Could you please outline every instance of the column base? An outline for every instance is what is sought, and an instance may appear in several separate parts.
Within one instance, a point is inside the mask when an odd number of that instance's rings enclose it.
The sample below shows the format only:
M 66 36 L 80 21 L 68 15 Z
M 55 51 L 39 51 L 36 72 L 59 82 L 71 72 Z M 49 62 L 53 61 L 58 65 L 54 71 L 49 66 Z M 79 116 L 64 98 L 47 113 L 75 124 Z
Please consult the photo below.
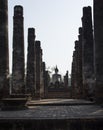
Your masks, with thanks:
M 27 99 L 28 98 L 3 98 L 2 101 L 1 110 L 6 111 L 19 110 L 24 110 L 28 108 L 26 105 Z

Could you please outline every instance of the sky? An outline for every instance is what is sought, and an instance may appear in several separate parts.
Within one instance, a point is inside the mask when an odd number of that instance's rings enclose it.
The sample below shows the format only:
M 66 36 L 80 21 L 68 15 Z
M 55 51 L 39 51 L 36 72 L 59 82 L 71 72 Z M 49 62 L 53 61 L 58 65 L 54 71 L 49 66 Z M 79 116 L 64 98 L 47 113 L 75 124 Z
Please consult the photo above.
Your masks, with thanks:
M 71 74 L 72 53 L 73 54 L 75 40 L 78 40 L 78 28 L 82 25 L 81 21 L 82 13 L 82 8 L 86 6 L 92 6 L 92 0 L 8 0 L 9 21 L 9 45 L 10 55 L 9 53 L 10 61 L 10 67 L 12 63 L 12 39 L 13 33 L 12 35 L 13 29 L 13 22 L 14 6 L 17 5 L 22 5 L 24 9 L 24 29 L 25 49 L 25 56 L 26 54 L 27 56 L 27 44 L 28 46 L 27 39 L 27 30 L 32 27 L 35 28 L 36 32 L 36 40 L 40 40 L 41 42 L 41 46 L 43 50 L 43 61 L 45 61 L 47 69 L 52 70 L 52 68 L 56 67 L 57 64 L 59 71 L 60 74 L 65 75 L 67 69 Z M 26 59 L 26 55 L 25 57 L 25 61 Z M 11 71 L 11 66 L 10 69 Z

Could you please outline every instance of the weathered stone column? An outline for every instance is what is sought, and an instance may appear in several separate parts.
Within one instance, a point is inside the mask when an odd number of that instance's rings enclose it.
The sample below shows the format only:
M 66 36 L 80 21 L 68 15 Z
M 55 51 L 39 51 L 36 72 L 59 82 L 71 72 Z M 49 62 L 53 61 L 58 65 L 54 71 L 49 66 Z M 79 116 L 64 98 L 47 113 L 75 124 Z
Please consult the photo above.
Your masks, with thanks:
M 44 98 L 48 97 L 47 96 L 47 79 L 48 81 L 46 74 L 46 67 L 45 62 L 42 62 L 42 66 L 43 76 L 43 88 Z
M 42 66 L 43 74 L 43 80 L 44 92 L 44 97 L 46 97 L 46 67 L 45 62 L 42 62 Z
M 8 46 L 8 1 L 6 0 L 0 0 L 0 98 L 7 96 L 9 93 L 9 61 Z
M 75 52 L 74 50 L 73 55 L 72 70 L 72 76 L 71 80 L 72 86 L 72 94 L 73 98 L 81 98 L 81 92 L 82 88 L 81 84 L 82 80 L 81 81 L 82 75 L 82 66 L 81 68 L 82 64 L 82 56 L 81 55 L 82 47 L 81 43 L 82 44 L 80 41 L 80 40 L 81 39 L 75 41 Z
M 40 48 L 41 44 L 40 41 L 36 41 L 35 44 L 35 84 L 36 82 L 35 87 L 36 85 L 35 92 L 35 96 L 36 98 L 40 98 L 40 89 L 41 85 L 40 87 L 41 81 L 41 46 Z
M 48 98 L 48 90 L 50 82 L 50 76 L 48 71 L 46 69 L 45 76 L 45 98 Z
M 79 71 L 80 63 L 79 65 L 80 59 L 80 47 L 79 49 L 80 46 L 79 41 L 75 41 L 75 60 L 76 64 L 75 67 L 75 73 L 76 79 L 75 83 L 76 81 L 75 92 L 76 96 L 75 94 L 76 98 L 80 98 L 80 86 L 79 82 L 80 76 L 79 78 L 80 69 Z
M 79 54 L 78 58 L 79 62 L 78 65 L 79 63 L 78 70 L 79 74 L 78 75 L 79 78 L 78 79 L 79 93 L 81 95 L 78 97 L 82 98 L 83 96 L 83 80 L 82 67 L 82 29 L 80 26 L 79 31 L 78 39 L 79 41 L 79 49 L 78 56 Z
M 103 103 L 103 0 L 94 0 L 94 31 L 95 47 L 95 74 L 96 78 L 95 93 L 96 101 L 99 103 Z
M 35 29 L 33 28 L 29 28 L 28 31 L 28 47 L 27 62 L 27 67 L 26 82 L 26 92 L 27 94 L 31 94 L 32 97 L 34 97 L 35 93 Z
M 66 90 L 68 87 L 68 83 L 69 85 L 68 80 L 68 71 L 67 71 L 64 77 L 64 86 Z
M 72 88 L 71 92 L 72 98 L 76 98 L 76 89 L 77 85 L 76 74 L 76 58 L 75 54 L 76 56 L 76 51 L 73 51 L 73 59 L 72 64 L 71 77 L 71 86 Z
M 25 92 L 24 77 L 24 23 L 23 18 L 24 20 L 23 15 L 23 7 L 19 5 L 17 6 L 15 6 L 14 9 L 13 25 L 13 59 L 12 74 L 12 93 L 15 94 L 24 94 Z
M 42 50 L 41 48 L 40 57 L 40 97 L 43 98 L 44 98 L 44 80 L 43 75 L 44 71 L 43 73 L 43 68 L 42 55 Z
M 82 56 L 83 60 L 83 65 L 82 63 L 83 67 L 82 69 L 83 71 L 83 81 L 84 95 L 83 93 L 85 99 L 86 98 L 91 98 L 93 96 L 94 86 L 94 51 L 93 36 L 92 21 L 91 7 L 84 7 L 83 10 L 83 16 L 82 20 L 83 30 L 83 41 L 82 52 L 83 58 Z
M 71 98 L 74 98 L 74 63 L 72 58 L 71 71 Z

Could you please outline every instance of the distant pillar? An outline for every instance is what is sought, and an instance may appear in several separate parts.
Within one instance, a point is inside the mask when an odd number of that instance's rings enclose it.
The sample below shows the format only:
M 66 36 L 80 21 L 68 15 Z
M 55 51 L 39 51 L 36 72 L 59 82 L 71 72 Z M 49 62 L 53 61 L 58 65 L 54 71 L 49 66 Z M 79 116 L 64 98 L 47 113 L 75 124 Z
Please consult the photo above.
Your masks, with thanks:
M 44 97 L 46 97 L 46 79 L 47 81 L 46 76 L 46 67 L 45 62 L 42 63 L 43 75 L 43 79 L 44 91 Z
M 69 77 L 68 79 L 68 71 L 67 71 L 65 76 L 64 77 L 64 86 L 66 90 L 68 87 L 68 83 L 69 85 L 68 81 Z
M 71 77 L 71 96 L 72 98 L 76 98 L 76 89 L 77 85 L 76 74 L 76 51 L 73 51 L 73 59 L 72 64 Z
M 9 61 L 8 46 L 8 1 L 6 0 L 0 0 L 0 98 L 7 96 L 9 93 Z
M 33 28 L 29 28 L 28 31 L 28 47 L 27 62 L 27 67 L 26 82 L 26 93 L 28 94 L 32 94 L 30 95 L 34 97 L 35 93 L 35 29 Z
M 36 98 L 40 98 L 40 89 L 41 85 L 40 87 L 41 81 L 41 49 L 40 45 L 41 45 L 40 41 L 36 41 L 35 44 L 35 84 L 36 82 L 35 87 L 36 85 L 35 92 L 35 96 Z
M 99 103 L 103 103 L 103 0 L 94 0 L 94 31 L 95 47 L 95 77 L 96 75 L 95 79 L 96 77 L 95 93 L 95 97 L 97 102 Z
M 41 48 L 40 58 L 41 56 L 40 60 L 41 58 L 40 63 L 40 98 L 44 98 L 44 75 L 43 68 L 42 55 L 42 50 Z
M 72 97 L 75 98 L 82 98 L 82 93 L 81 95 L 82 91 L 82 45 L 81 36 L 79 36 L 79 40 L 76 40 L 75 43 L 75 51 L 73 53 L 73 59 L 72 66 L 71 79 L 72 93 Z M 79 30 L 80 32 L 80 29 Z
M 89 98 L 93 96 L 94 86 L 94 51 L 93 36 L 92 21 L 91 7 L 84 7 L 83 10 L 83 16 L 82 20 L 83 30 L 83 40 L 82 53 L 83 63 L 82 61 L 83 65 L 82 63 L 83 67 L 82 69 L 83 73 L 83 81 L 84 95 L 83 93 L 84 97 L 85 98 Z
M 79 59 L 80 61 L 79 52 L 80 51 L 79 48 L 80 44 L 79 46 L 79 41 L 75 41 L 75 80 L 76 78 L 75 83 L 75 96 L 76 98 L 80 98 L 80 92 L 79 79 L 80 78 L 79 75 Z
M 48 90 L 50 82 L 50 76 L 48 71 L 46 71 L 45 74 L 45 98 L 48 98 Z
M 77 64 L 79 64 L 78 69 L 79 73 L 78 75 L 79 79 L 78 77 L 78 83 L 80 96 L 79 98 L 83 98 L 83 80 L 82 67 L 82 59 L 83 61 L 82 56 L 82 37 L 83 33 L 82 28 L 81 26 L 79 29 L 79 34 L 78 38 L 79 42 L 79 55 L 78 53 L 79 56 L 78 61 L 79 59 L 79 63 Z
M 23 7 L 21 6 L 15 6 L 14 9 L 13 25 L 13 64 L 12 68 L 13 66 L 12 71 L 12 93 L 15 94 L 21 94 L 25 93 L 24 77 L 24 27 L 23 18 L 24 20 L 23 15 Z

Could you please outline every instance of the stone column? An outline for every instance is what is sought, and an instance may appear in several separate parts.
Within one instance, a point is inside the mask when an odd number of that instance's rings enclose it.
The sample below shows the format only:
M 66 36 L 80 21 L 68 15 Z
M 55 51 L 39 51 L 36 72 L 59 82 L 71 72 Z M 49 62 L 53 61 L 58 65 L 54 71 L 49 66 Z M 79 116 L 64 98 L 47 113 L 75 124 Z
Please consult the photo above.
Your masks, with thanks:
M 12 74 L 12 94 L 24 94 L 25 92 L 24 77 L 24 25 L 23 18 L 24 20 L 23 15 L 23 7 L 19 5 L 17 6 L 15 6 L 14 9 L 13 25 L 13 59 Z
M 99 103 L 103 103 L 103 0 L 94 0 L 94 31 L 95 47 L 95 77 L 96 75 L 95 79 L 96 77 L 95 93 L 96 101 Z
M 35 84 L 36 82 L 35 87 L 36 85 L 35 92 L 35 96 L 36 98 L 40 98 L 40 89 L 41 85 L 40 87 L 41 82 L 40 84 L 41 80 L 40 82 L 41 78 L 41 50 L 40 43 L 41 45 L 40 41 L 36 41 L 35 44 Z
M 74 63 L 72 59 L 71 70 L 71 98 L 74 98 Z
M 48 97 L 47 96 L 47 83 L 46 85 L 47 80 L 46 71 L 46 67 L 45 62 L 42 63 L 43 75 L 43 79 L 44 91 L 44 98 Z
M 77 63 L 79 64 L 78 69 L 79 74 L 78 75 L 79 78 L 78 81 L 79 90 L 80 98 L 84 97 L 83 96 L 83 81 L 82 68 L 82 29 L 80 26 L 79 31 L 78 39 L 79 43 L 79 49 L 78 56 L 79 54 L 78 58 L 79 62 Z
M 68 71 L 67 71 L 64 77 L 64 84 L 65 90 L 68 89 L 68 83 L 69 85 L 68 80 Z
M 35 94 L 35 29 L 33 28 L 29 28 L 28 31 L 28 47 L 27 62 L 27 67 L 26 82 L 26 92 L 27 94 L 31 94 L 33 98 Z
M 94 82 L 94 50 L 93 37 L 92 22 L 91 7 L 84 7 L 83 10 L 82 27 L 83 25 L 83 41 L 82 52 L 83 58 L 82 56 L 83 60 L 83 69 L 82 67 L 83 71 L 83 80 L 84 94 L 84 98 L 91 98 L 93 96 Z
M 79 65 L 80 58 L 80 54 L 79 56 L 80 51 L 79 48 L 80 46 L 79 41 L 75 41 L 75 59 L 76 65 L 75 66 L 75 70 L 76 82 L 75 80 L 76 84 L 75 90 L 76 98 L 80 98 L 80 91 L 79 78 L 80 78 L 79 75 L 80 72 L 79 67 L 80 63 Z
M 45 74 L 45 98 L 48 98 L 48 90 L 50 82 L 50 76 L 48 71 L 46 71 Z
M 72 85 L 73 89 L 72 87 L 72 93 L 74 98 L 81 98 L 81 74 L 82 76 L 81 72 L 82 74 L 81 70 L 82 72 L 81 67 L 82 65 L 81 64 L 82 60 L 81 62 L 82 59 L 81 54 L 81 49 L 82 51 L 81 46 L 79 39 L 78 41 L 75 41 L 75 52 L 74 50 L 73 55 L 72 70 Z
M 42 50 L 41 48 L 40 57 L 40 97 L 43 98 L 44 98 L 44 79 L 43 75 L 44 71 L 43 73 L 43 68 L 42 55 Z
M 43 80 L 44 92 L 44 97 L 46 97 L 45 91 L 46 89 L 46 78 L 45 80 L 46 76 L 46 69 L 45 62 L 42 62 L 42 66 L 43 74 Z
M 9 93 L 9 61 L 8 46 L 8 1 L 6 0 L 0 0 L 0 98 L 7 96 Z
M 72 64 L 71 77 L 71 85 L 72 89 L 71 92 L 72 98 L 76 98 L 76 91 L 77 84 L 76 80 L 77 82 L 76 77 L 76 59 L 75 54 L 76 56 L 76 51 L 73 51 L 73 59 Z

